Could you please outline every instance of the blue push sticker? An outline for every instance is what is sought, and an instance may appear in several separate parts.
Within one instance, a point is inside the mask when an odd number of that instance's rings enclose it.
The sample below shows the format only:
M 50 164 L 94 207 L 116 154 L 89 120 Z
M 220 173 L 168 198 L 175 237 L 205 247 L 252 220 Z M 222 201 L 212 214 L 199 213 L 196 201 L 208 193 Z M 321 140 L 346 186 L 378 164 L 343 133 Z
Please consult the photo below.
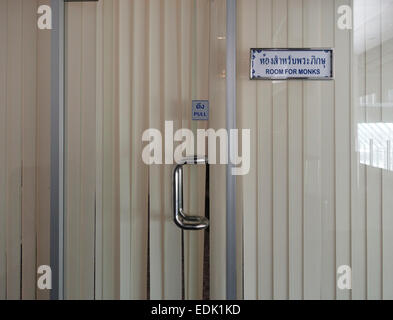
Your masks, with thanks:
M 196 100 L 192 101 L 192 120 L 201 121 L 205 121 L 209 120 L 209 101 L 205 100 Z

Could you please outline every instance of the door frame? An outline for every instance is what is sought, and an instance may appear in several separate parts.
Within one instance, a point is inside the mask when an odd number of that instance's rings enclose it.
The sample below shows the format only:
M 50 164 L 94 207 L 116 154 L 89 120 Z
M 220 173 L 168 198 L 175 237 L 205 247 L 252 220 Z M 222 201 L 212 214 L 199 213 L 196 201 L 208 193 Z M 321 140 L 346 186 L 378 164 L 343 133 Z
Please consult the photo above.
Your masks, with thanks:
M 233 300 L 237 299 L 237 273 L 236 266 L 237 265 L 236 248 L 236 176 L 232 174 L 233 164 L 228 164 L 226 170 L 226 270 L 226 291 L 228 300 Z M 236 36 L 237 25 L 236 21 L 237 13 L 237 0 L 226 0 L 227 7 L 226 20 L 227 25 L 226 36 L 227 40 L 226 73 L 226 118 L 227 132 L 231 132 L 231 130 L 236 129 L 236 68 L 237 64 L 236 57 Z M 236 155 L 233 150 L 232 145 L 229 140 L 228 147 L 228 159 L 235 159 Z
M 65 153 L 64 134 L 64 77 L 65 64 L 64 57 L 64 27 L 65 21 L 64 0 L 51 0 L 52 18 L 51 43 L 51 143 L 50 198 L 50 260 L 52 272 L 52 289 L 50 295 L 51 300 L 63 300 L 64 286 L 64 157 Z

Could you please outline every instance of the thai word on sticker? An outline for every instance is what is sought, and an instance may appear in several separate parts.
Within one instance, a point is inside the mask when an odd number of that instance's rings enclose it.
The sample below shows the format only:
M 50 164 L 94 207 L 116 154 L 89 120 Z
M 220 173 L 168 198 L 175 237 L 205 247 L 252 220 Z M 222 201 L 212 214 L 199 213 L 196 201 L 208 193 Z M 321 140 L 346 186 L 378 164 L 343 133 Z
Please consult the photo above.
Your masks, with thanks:
M 196 120 L 205 121 L 209 120 L 209 101 L 205 100 L 196 100 L 192 101 L 192 120 Z

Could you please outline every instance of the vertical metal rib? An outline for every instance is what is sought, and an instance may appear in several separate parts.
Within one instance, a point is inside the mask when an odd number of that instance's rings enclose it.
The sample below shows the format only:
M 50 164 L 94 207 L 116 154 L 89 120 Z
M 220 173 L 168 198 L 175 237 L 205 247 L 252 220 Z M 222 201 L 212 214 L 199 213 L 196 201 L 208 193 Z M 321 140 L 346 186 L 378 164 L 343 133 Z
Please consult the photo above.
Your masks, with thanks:
M 64 178 L 63 174 L 64 140 L 64 0 L 51 0 L 52 16 L 51 51 L 51 173 L 50 212 L 51 223 L 50 228 L 50 257 L 52 273 L 52 288 L 50 296 L 52 300 L 63 299 L 63 184 Z
M 227 299 L 232 300 L 237 299 L 236 274 L 236 177 L 232 175 L 232 170 L 233 166 L 230 160 L 227 169 L 227 175 L 226 195 L 227 209 L 226 241 L 227 253 L 226 258 L 227 270 L 226 275 L 227 295 Z M 236 129 L 236 4 L 236 0 L 227 0 L 227 33 L 226 37 L 227 41 L 226 82 L 226 103 L 227 125 L 228 132 L 232 129 Z M 228 159 L 236 159 L 230 156 L 234 151 L 229 140 Z M 229 133 L 228 137 L 232 136 Z

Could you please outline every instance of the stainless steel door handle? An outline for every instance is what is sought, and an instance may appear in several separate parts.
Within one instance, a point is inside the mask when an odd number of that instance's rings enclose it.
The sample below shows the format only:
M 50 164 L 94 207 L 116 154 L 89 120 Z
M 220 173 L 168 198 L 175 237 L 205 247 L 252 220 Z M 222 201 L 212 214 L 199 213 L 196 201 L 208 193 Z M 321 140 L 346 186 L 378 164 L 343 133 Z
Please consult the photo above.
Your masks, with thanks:
M 203 230 L 209 227 L 209 221 L 206 217 L 200 216 L 189 216 L 184 212 L 183 207 L 183 167 L 186 165 L 208 165 L 208 160 L 205 158 L 192 157 L 183 159 L 180 163 L 176 165 L 173 171 L 173 205 L 174 221 L 179 228 L 186 230 Z

